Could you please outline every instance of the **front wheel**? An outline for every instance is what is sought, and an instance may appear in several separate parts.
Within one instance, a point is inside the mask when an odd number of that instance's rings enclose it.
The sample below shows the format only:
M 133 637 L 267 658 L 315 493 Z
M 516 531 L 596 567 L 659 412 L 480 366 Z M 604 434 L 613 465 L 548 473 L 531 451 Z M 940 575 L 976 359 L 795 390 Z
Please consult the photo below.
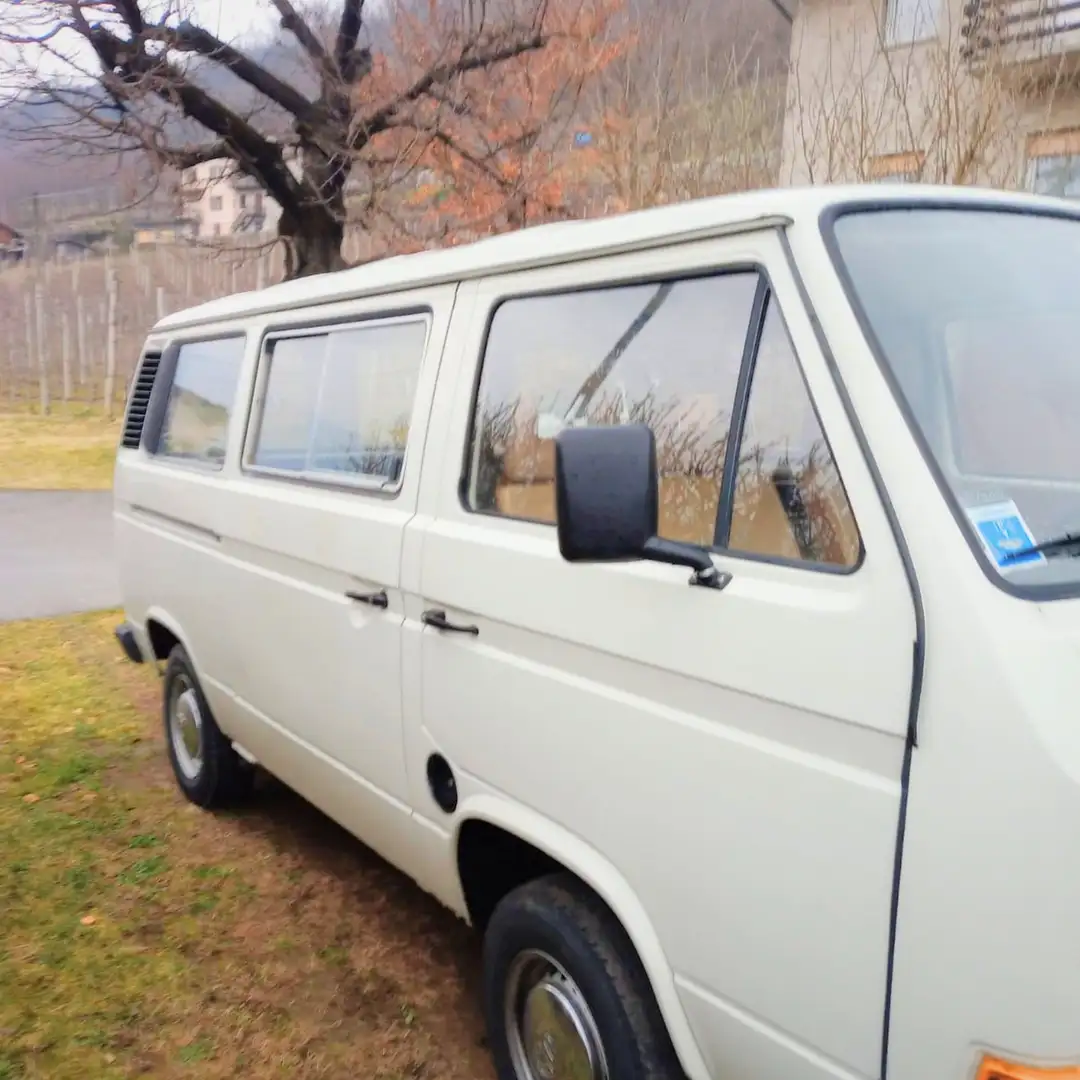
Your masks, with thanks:
M 203 694 L 191 662 L 182 646 L 177 645 L 170 653 L 164 677 L 163 721 L 170 762 L 178 785 L 188 800 L 205 809 L 223 807 L 240 801 L 250 792 L 253 782 L 253 768 L 238 755 L 225 735 L 220 731 Z
M 643 968 L 624 930 L 605 905 L 572 877 L 557 875 L 527 884 L 507 896 L 496 909 L 487 928 L 484 943 L 484 987 L 487 1027 L 499 1080 L 685 1080 Z

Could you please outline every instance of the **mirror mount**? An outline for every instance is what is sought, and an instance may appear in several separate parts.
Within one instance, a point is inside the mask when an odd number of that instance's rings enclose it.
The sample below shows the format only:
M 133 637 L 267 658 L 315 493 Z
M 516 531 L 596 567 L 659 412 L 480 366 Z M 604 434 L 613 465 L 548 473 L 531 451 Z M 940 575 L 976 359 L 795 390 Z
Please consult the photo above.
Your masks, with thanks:
M 690 579 L 690 585 L 722 590 L 732 581 L 732 574 L 720 571 L 714 564 L 707 550 L 694 545 L 652 537 L 644 544 L 642 555 L 643 560 L 688 567 L 694 571 Z
M 694 571 L 689 584 L 719 590 L 728 586 L 733 576 L 716 568 L 708 551 L 702 546 L 660 538 L 657 534 L 659 497 L 655 437 L 646 425 L 592 426 L 566 427 L 555 435 L 556 520 L 560 554 L 569 562 L 607 563 L 640 560 L 687 567 Z

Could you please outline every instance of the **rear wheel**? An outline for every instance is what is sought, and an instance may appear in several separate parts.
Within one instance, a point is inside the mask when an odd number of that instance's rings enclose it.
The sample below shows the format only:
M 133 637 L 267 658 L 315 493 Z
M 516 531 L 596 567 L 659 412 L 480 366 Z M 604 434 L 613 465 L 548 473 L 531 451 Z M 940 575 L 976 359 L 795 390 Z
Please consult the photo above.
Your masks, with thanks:
M 252 767 L 237 754 L 230 742 L 219 729 L 207 703 L 190 660 L 182 646 L 176 645 L 170 653 L 164 677 L 163 719 L 169 758 L 178 786 L 190 801 L 206 810 L 236 804 L 250 793 L 254 776 Z
M 685 1080 L 644 971 L 625 932 L 606 906 L 572 877 L 559 875 L 529 883 L 508 895 L 494 911 L 485 935 L 484 954 L 485 1010 L 491 1046 L 500 1080 Z

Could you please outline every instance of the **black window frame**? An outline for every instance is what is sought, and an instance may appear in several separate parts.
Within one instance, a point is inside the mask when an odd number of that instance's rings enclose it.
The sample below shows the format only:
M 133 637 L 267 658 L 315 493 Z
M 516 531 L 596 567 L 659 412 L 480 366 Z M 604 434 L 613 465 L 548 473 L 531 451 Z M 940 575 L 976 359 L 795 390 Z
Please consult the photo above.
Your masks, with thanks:
M 272 342 L 296 337 L 325 335 L 361 327 L 370 323 L 403 323 L 411 320 L 425 322 L 426 334 L 418 371 L 421 375 L 428 362 L 436 314 L 430 303 L 365 312 L 344 314 L 330 318 L 311 318 L 276 321 L 265 326 L 260 333 L 254 370 L 250 382 L 239 462 L 240 472 L 246 478 L 261 482 L 285 484 L 315 489 L 375 497 L 390 501 L 399 498 L 407 480 L 416 404 L 415 398 L 399 478 L 390 486 L 374 478 L 357 475 L 279 470 L 254 464 L 251 459 L 257 445 L 265 399 L 261 401 Z
M 228 419 L 226 434 L 226 448 L 231 434 L 234 419 L 244 405 L 244 397 L 241 386 L 248 338 L 247 331 L 237 330 L 214 332 L 171 338 L 161 352 L 161 357 L 143 427 L 142 446 L 155 460 L 180 467 L 208 473 L 220 473 L 226 467 L 229 450 L 219 462 L 164 453 L 161 448 L 169 399 L 171 395 L 181 350 L 186 346 L 209 342 L 240 340 L 242 344 L 242 353 L 237 376 L 237 385 Z
M 883 347 L 858 296 L 854 282 L 843 259 L 835 233 L 836 222 L 848 215 L 894 210 L 934 210 L 1003 213 L 1019 216 L 1043 217 L 1080 223 L 1080 207 L 1023 204 L 1001 199 L 976 200 L 957 198 L 881 198 L 865 197 L 848 199 L 828 206 L 819 214 L 818 229 L 831 264 L 874 360 L 886 384 L 922 459 L 984 576 L 1005 594 L 1020 600 L 1045 602 L 1080 598 L 1080 583 L 1017 584 L 1000 573 L 978 541 L 962 507 L 947 480 L 884 351 Z
M 750 312 L 731 412 L 731 419 L 722 475 L 713 544 L 702 548 L 713 555 L 767 565 L 775 565 L 837 576 L 849 576 L 860 571 L 865 561 L 865 546 L 857 515 L 811 389 L 774 284 L 764 262 L 747 260 L 661 274 L 617 276 L 575 285 L 525 290 L 500 297 L 488 311 L 474 374 L 458 488 L 458 500 L 465 513 L 497 520 L 556 528 L 553 522 L 506 514 L 472 506 L 469 498 L 472 479 L 472 459 L 475 445 L 479 397 L 493 323 L 502 305 L 523 299 L 564 296 L 622 288 L 650 286 L 754 273 L 758 280 Z M 771 304 L 775 302 L 785 335 L 789 341 L 802 386 L 834 466 L 860 540 L 857 560 L 849 566 L 804 559 L 794 559 L 733 549 L 720 542 L 729 540 L 734 506 L 734 482 L 762 333 Z

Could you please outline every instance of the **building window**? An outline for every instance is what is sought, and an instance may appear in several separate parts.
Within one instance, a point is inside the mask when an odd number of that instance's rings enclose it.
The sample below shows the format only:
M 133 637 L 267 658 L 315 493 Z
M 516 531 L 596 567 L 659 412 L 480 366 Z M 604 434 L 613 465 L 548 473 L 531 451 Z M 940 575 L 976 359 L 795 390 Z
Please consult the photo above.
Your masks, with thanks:
M 221 211 L 223 207 L 223 197 L 219 195 L 215 195 L 210 198 L 209 203 L 211 211 Z
M 262 193 L 257 193 L 253 195 L 253 209 L 256 214 L 261 214 L 263 210 L 263 197 Z
M 239 208 L 243 210 L 247 208 L 247 195 L 242 193 L 239 197 Z
M 878 156 L 869 160 L 867 169 L 868 179 L 874 183 L 917 183 L 921 178 L 926 156 L 921 152 L 904 152 Z
M 159 454 L 221 468 L 224 459 L 230 418 L 237 390 L 239 373 L 245 350 L 245 340 L 239 337 L 186 344 L 180 347 L 158 447 Z
M 213 235 L 217 236 L 221 235 L 222 228 L 220 223 L 214 223 L 212 231 L 213 231 Z
M 886 0 L 884 34 L 886 47 L 890 47 L 924 41 L 938 36 L 938 21 L 940 0 Z
M 1080 198 L 1080 129 L 1032 136 L 1028 141 L 1027 152 L 1028 166 L 1027 185 L 1030 191 L 1037 194 L 1069 198 Z

